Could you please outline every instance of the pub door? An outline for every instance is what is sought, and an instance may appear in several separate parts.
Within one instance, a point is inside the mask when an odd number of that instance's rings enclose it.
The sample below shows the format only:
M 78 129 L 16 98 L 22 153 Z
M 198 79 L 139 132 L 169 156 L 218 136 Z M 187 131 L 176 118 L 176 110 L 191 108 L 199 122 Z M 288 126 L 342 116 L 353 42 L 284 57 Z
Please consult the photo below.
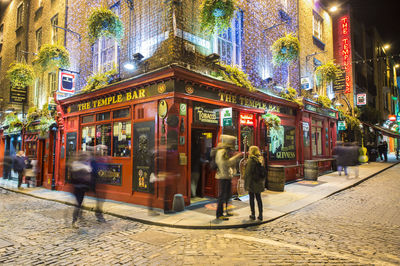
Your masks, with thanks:
M 211 197 L 217 197 L 217 183 L 215 179 L 215 171 L 209 168 L 209 162 L 211 159 L 211 149 L 215 146 L 217 137 L 217 129 L 192 129 L 191 150 L 191 194 L 192 202 L 195 201 L 195 198 L 202 198 L 206 196 Z

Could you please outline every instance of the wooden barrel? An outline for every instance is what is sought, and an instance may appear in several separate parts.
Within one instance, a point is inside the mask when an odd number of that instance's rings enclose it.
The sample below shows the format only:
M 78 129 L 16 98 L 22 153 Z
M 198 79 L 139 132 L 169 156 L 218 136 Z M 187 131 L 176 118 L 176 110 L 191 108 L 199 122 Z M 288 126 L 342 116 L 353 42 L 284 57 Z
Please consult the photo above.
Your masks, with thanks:
M 269 166 L 268 168 L 267 185 L 267 189 L 273 191 L 284 191 L 285 179 L 285 168 L 282 166 L 276 167 L 278 166 Z
M 318 160 L 305 160 L 304 163 L 304 179 L 309 180 L 317 180 L 318 178 Z

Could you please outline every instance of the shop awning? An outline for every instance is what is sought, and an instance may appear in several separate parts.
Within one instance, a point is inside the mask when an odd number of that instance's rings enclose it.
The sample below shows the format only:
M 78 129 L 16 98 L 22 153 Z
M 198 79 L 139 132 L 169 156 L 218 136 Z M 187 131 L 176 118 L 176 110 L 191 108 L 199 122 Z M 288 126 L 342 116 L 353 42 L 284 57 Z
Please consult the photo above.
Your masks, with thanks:
M 37 141 L 38 137 L 38 135 L 36 134 L 34 135 L 26 135 L 25 138 L 25 142 L 33 142 Z
M 396 132 L 390 130 L 386 128 L 380 126 L 368 124 L 369 123 L 362 122 L 364 125 L 372 128 L 379 132 L 383 135 L 385 135 L 394 138 L 400 138 L 400 134 Z

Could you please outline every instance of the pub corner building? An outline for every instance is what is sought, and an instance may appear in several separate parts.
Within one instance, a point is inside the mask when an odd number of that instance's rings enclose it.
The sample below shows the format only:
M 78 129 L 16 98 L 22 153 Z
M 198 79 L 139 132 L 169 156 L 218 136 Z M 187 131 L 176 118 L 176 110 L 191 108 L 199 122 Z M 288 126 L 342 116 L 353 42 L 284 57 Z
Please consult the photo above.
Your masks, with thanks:
M 182 194 L 186 205 L 205 197 L 217 197 L 218 189 L 214 171 L 209 169 L 208 165 L 211 149 L 216 146 L 220 135 L 227 134 L 237 137 L 237 148 L 240 152 L 245 150 L 243 139 L 247 139 L 247 146 L 258 145 L 264 153 L 270 168 L 281 169 L 286 181 L 294 180 L 303 176 L 303 160 L 330 158 L 336 139 L 337 112 L 330 109 L 323 109 L 317 103 L 305 101 L 304 108 L 300 108 L 297 104 L 260 91 L 250 92 L 244 88 L 197 73 L 176 65 L 170 66 L 118 83 L 97 91 L 78 94 L 59 101 L 58 109 L 61 114 L 56 147 L 55 188 L 59 190 L 71 190 L 66 163 L 77 150 L 88 150 L 90 146 L 106 145 L 106 166 L 99 171 L 99 189 L 109 199 L 142 205 L 151 205 L 157 208 L 171 209 L 174 194 Z M 280 130 L 270 129 L 268 133 L 262 117 L 266 110 L 272 110 L 281 118 Z M 151 173 L 155 174 L 160 181 L 150 182 Z M 235 194 L 237 176 L 231 184 Z M 38 184 L 46 184 L 51 182 L 38 182 Z

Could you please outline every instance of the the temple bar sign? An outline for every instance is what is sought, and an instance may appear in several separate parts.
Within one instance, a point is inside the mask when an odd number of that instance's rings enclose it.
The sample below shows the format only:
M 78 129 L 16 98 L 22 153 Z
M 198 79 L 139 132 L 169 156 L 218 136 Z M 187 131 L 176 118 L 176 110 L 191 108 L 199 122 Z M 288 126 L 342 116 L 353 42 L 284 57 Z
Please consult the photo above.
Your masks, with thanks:
M 68 106 L 67 112 L 70 113 L 79 111 L 83 111 L 110 105 L 129 101 L 144 98 L 149 96 L 148 89 L 149 88 L 140 88 L 142 89 L 137 89 L 128 91 L 118 94 L 110 96 L 100 98 L 81 103 L 73 105 L 69 107 Z

